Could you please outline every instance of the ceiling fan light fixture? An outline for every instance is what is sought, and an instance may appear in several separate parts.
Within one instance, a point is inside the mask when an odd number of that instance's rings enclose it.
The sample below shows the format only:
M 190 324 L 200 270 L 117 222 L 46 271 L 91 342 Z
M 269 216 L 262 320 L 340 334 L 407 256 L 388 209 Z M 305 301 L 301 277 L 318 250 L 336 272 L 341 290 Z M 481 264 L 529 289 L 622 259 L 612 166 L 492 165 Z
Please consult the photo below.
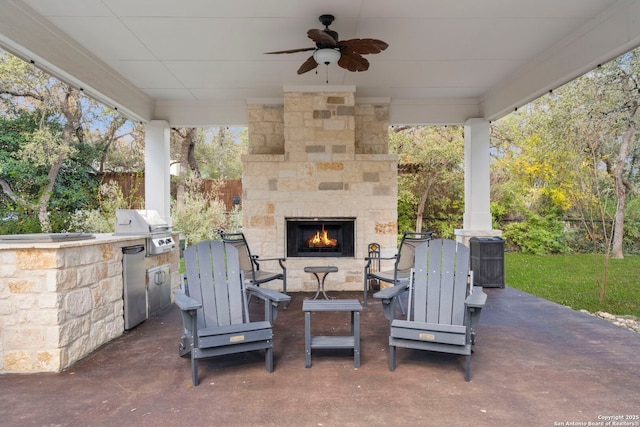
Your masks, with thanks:
M 340 59 L 341 55 L 340 51 L 330 48 L 323 48 L 317 50 L 313 53 L 313 57 L 318 64 L 322 64 L 329 65 L 336 62 Z

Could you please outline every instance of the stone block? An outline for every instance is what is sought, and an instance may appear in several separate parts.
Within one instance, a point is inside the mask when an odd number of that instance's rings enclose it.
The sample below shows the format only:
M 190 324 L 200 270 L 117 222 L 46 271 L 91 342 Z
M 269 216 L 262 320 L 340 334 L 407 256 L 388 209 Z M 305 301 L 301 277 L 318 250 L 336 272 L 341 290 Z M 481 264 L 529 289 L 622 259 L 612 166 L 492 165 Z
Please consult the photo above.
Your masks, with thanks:
M 307 145 L 309 146 L 305 146 L 305 152 L 308 153 L 323 153 L 326 151 L 326 147 L 323 145 Z
M 107 303 L 112 304 L 113 302 L 122 300 L 123 286 L 122 280 L 118 277 L 109 277 L 100 281 L 98 287 L 103 298 Z
M 318 190 L 323 191 L 339 190 L 343 190 L 344 188 L 344 183 L 342 182 L 320 182 L 318 185 Z
M 362 180 L 365 182 L 379 182 L 380 180 L 380 174 L 377 172 L 363 172 L 362 176 Z
M 323 122 L 323 129 L 326 131 L 337 131 L 349 129 L 348 125 L 348 121 L 343 118 L 337 119 L 339 118 L 334 118 L 336 119 L 328 119 Z
M 262 111 L 262 116 L 261 121 L 270 122 L 283 122 L 284 118 L 284 105 L 266 105 Z
M 385 222 L 387 223 L 376 222 L 375 225 L 375 233 L 378 234 L 397 234 L 397 222 Z
M 313 118 L 316 119 L 330 119 L 332 116 L 332 114 L 330 110 L 314 110 L 313 113 Z
M 9 316 L 13 314 L 13 307 L 12 302 L 8 299 L 0 299 L 0 316 Z
M 108 341 L 105 324 L 107 323 L 102 319 L 95 319 L 92 326 L 87 343 L 88 348 L 96 348 Z
M 325 152 L 322 152 L 318 153 L 309 153 L 307 156 L 306 160 L 310 162 L 327 162 L 331 161 L 332 158 L 331 153 Z
M 331 148 L 331 152 L 334 153 L 345 153 L 347 152 L 347 148 L 346 145 L 332 145 Z
M 66 350 L 66 356 L 64 361 L 65 367 L 79 360 L 96 348 L 90 346 L 89 338 L 88 334 L 80 337 L 76 340 L 70 343 Z
M 387 105 L 376 105 L 374 108 L 374 113 L 375 119 L 377 122 L 381 122 L 387 128 L 388 128 L 389 116 L 389 106 Z
M 355 108 L 352 106 L 338 106 L 336 110 L 337 117 L 338 116 L 354 116 L 355 114 Z
M 65 347 L 76 340 L 83 335 L 88 333 L 89 329 L 87 319 L 83 318 L 74 318 L 67 321 L 60 325 L 59 340 L 59 347 Z
M 56 278 L 56 291 L 63 292 L 68 290 L 75 289 L 78 285 L 78 278 L 77 276 L 78 272 L 77 268 L 66 268 L 66 269 L 55 270 Z
M 38 298 L 37 294 L 26 293 L 24 294 L 14 294 L 12 299 L 15 307 L 18 311 L 31 309 L 37 306 L 37 298 Z
M 64 310 L 72 316 L 74 317 L 81 316 L 88 313 L 92 308 L 93 302 L 89 288 L 82 288 L 68 293 L 65 297 L 64 302 Z
M 373 195 L 378 196 L 384 196 L 391 195 L 391 188 L 388 186 L 375 186 L 373 190 Z
M 103 260 L 111 260 L 115 259 L 120 255 L 121 257 L 121 252 L 117 253 L 116 252 L 113 244 L 103 244 L 99 245 L 99 249 L 101 256 L 99 257 Z
M 37 307 L 34 309 L 29 311 L 27 315 L 27 319 L 28 323 L 34 325 L 53 326 L 57 325 L 64 320 L 64 314 L 62 311 L 55 308 L 51 309 L 44 309 Z
M 8 349 L 35 349 L 42 348 L 45 341 L 44 328 L 36 325 L 34 326 L 25 326 L 5 327 L 3 334 L 3 345 Z
M 35 270 L 53 268 L 57 268 L 62 266 L 59 258 L 55 249 L 26 249 L 16 250 L 16 264 L 20 270 Z
M 299 178 L 293 179 L 283 178 L 279 180 L 279 191 L 287 192 L 292 191 L 315 191 L 317 188 L 315 180 L 312 178 L 297 177 Z
M 305 96 L 301 93 L 284 93 L 284 112 L 295 111 L 308 111 L 313 109 L 313 101 L 312 97 Z
M 103 253 L 98 246 L 86 246 L 81 248 L 81 255 L 80 260 L 82 265 L 92 264 L 97 263 L 103 261 Z
M 58 372 L 62 370 L 61 359 L 61 349 L 51 349 L 49 350 L 44 350 L 36 352 L 36 359 L 35 363 L 34 370 L 38 372 Z
M 355 105 L 355 112 L 356 116 L 373 116 L 374 112 L 374 106 L 371 104 L 359 104 Z
M 6 351 L 4 358 L 4 370 L 7 372 L 34 372 L 33 356 L 33 352 L 21 350 L 17 351 Z
M 8 281 L 8 287 L 11 293 L 15 294 L 18 293 L 29 293 L 33 292 L 35 285 L 33 281 L 28 279 L 13 279 Z
M 318 171 L 340 171 L 344 170 L 344 163 L 340 162 L 318 162 L 316 166 Z
M 59 294 L 51 292 L 53 293 L 42 293 L 38 295 L 37 302 L 37 307 L 43 309 L 56 308 L 56 309 L 60 307 L 60 298 L 63 298 Z
M 271 228 L 275 226 L 275 218 L 271 215 L 257 215 L 249 217 L 249 223 L 251 227 L 260 228 Z

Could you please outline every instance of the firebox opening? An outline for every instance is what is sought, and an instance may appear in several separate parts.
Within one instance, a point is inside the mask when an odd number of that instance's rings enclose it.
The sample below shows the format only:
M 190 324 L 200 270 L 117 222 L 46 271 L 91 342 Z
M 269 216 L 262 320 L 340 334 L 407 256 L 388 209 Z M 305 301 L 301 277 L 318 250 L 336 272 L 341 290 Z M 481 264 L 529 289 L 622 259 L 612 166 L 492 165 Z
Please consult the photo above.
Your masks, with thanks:
M 355 218 L 303 218 L 299 219 L 290 218 L 286 220 L 287 234 L 287 257 L 354 257 Z

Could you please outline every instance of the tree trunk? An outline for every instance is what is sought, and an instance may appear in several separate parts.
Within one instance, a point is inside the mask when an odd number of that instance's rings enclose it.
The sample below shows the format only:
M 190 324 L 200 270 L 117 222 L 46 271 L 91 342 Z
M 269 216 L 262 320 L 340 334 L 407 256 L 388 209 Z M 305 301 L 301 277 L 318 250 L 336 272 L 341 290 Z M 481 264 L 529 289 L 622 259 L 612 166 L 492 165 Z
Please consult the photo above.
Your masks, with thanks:
M 56 179 L 66 157 L 63 150 L 52 162 L 48 174 L 48 181 L 46 185 L 43 189 L 41 195 L 38 200 L 38 216 L 42 233 L 51 233 L 51 225 L 49 219 L 48 204 L 51 198 Z M 63 130 L 62 145 L 69 147 L 75 127 L 74 123 L 68 120 Z
M 185 187 L 186 181 L 191 172 L 194 176 L 199 178 L 200 174 L 195 157 L 195 138 L 197 130 L 196 128 L 179 129 L 175 134 L 180 138 L 180 178 L 176 192 L 176 201 L 179 205 L 183 202 L 186 189 Z
M 432 185 L 433 181 L 429 179 L 422 194 L 417 208 L 416 222 L 416 226 L 415 231 L 420 233 L 422 230 L 422 224 L 423 220 L 424 208 L 428 199 Z
M 627 190 L 624 178 L 624 174 L 625 164 L 628 157 L 632 141 L 636 132 L 636 127 L 633 114 L 623 135 L 621 144 L 617 159 L 613 171 L 613 175 L 616 193 L 616 211 L 614 219 L 612 242 L 612 249 L 611 256 L 614 258 L 623 258 L 623 249 L 624 225 Z
M 187 134 L 187 142 L 186 140 L 187 148 L 187 157 L 189 166 L 193 174 L 196 178 L 200 178 L 201 174 L 195 157 L 195 149 L 197 129 L 192 127 Z

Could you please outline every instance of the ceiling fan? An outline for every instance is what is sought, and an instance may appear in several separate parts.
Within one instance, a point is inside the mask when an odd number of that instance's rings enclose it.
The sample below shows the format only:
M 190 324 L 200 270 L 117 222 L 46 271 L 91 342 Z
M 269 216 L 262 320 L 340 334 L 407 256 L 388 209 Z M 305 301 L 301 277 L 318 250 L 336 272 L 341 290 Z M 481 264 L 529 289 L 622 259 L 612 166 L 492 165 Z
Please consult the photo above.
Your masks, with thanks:
M 280 51 L 266 52 L 266 54 L 286 54 L 307 51 L 314 51 L 312 55 L 303 63 L 297 71 L 299 75 L 315 69 L 320 63 L 328 65 L 332 63 L 337 62 L 339 66 L 349 71 L 356 72 L 366 71 L 369 67 L 369 61 L 362 56 L 366 54 L 375 54 L 379 53 L 387 48 L 388 44 L 383 41 L 369 38 L 359 39 L 339 40 L 337 32 L 329 29 L 329 26 L 335 19 L 333 15 L 324 14 L 319 17 L 320 22 L 325 26 L 325 29 L 311 29 L 307 31 L 307 35 L 317 46 L 304 48 Z

